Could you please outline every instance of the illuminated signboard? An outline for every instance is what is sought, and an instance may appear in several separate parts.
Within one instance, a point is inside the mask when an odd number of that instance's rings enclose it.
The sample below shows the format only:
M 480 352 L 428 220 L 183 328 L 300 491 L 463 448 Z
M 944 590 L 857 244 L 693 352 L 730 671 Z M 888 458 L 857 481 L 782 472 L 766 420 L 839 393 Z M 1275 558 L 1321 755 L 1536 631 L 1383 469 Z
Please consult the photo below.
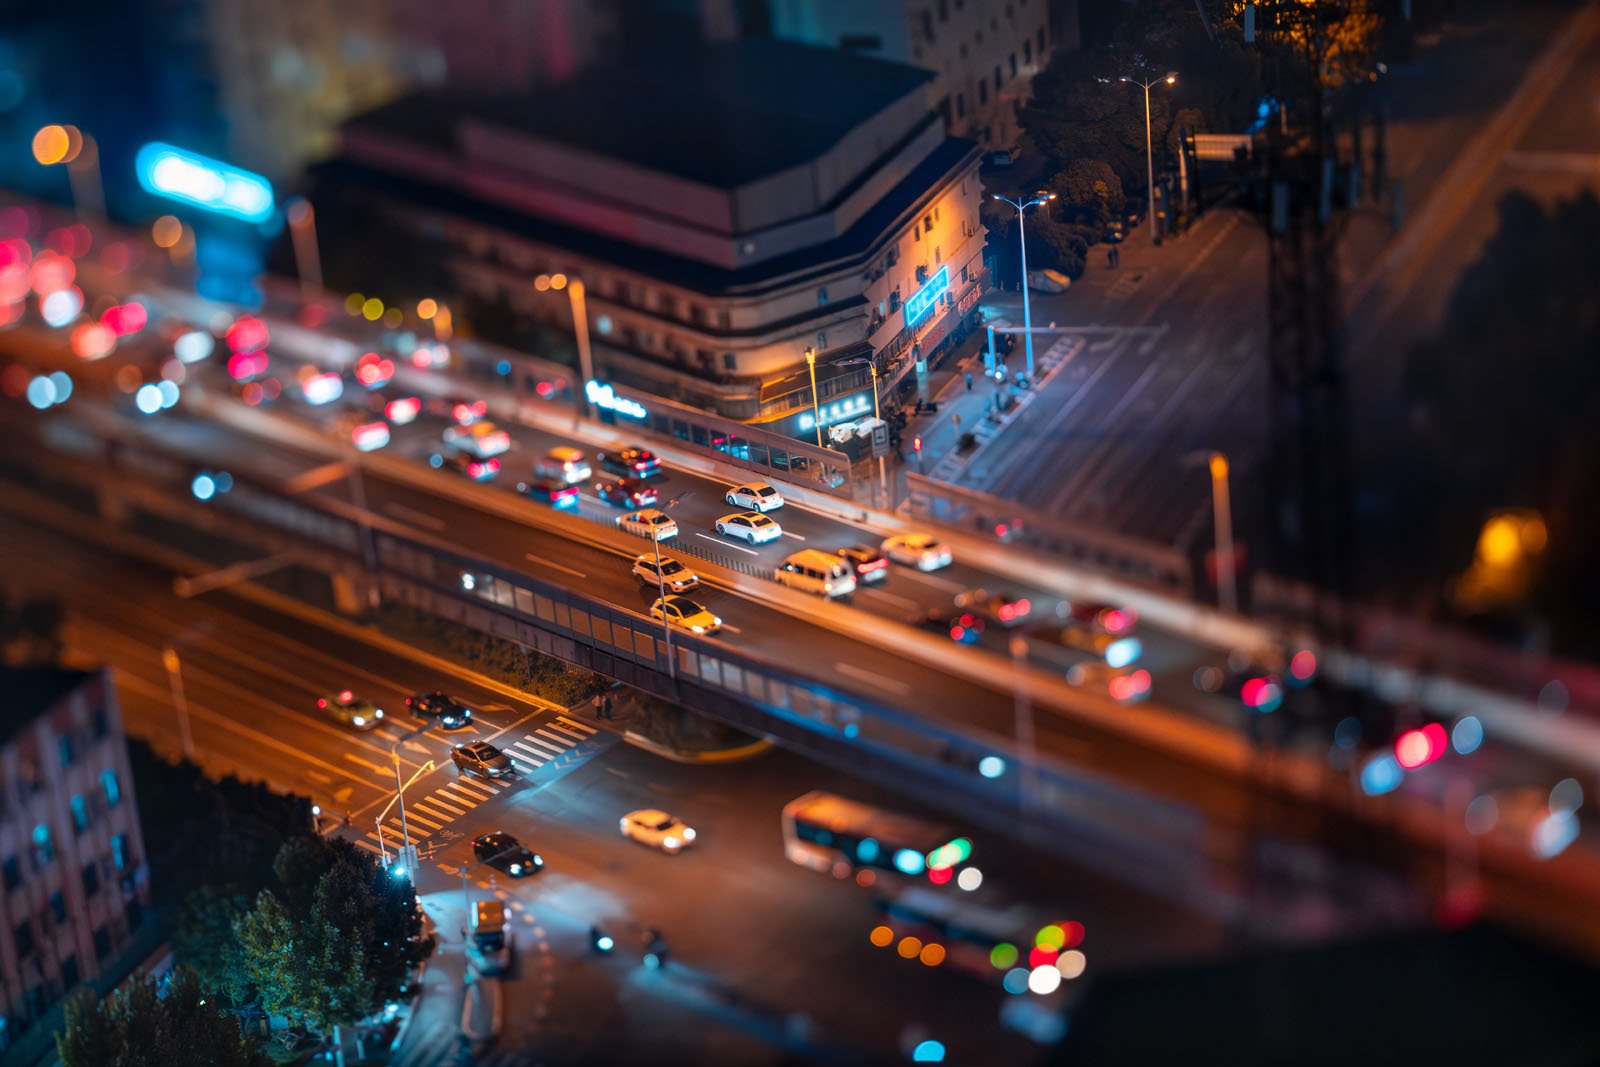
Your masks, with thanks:
M 644 406 L 633 400 L 617 395 L 611 385 L 591 380 L 586 385 L 585 392 L 589 401 L 598 407 L 629 417 L 642 420 L 648 417 L 648 411 Z
M 858 395 L 820 406 L 819 411 L 824 426 L 862 415 L 872 410 L 872 399 L 867 393 Z M 815 429 L 816 421 L 811 411 L 800 415 L 798 421 L 801 432 L 809 432 Z
M 136 156 L 136 173 L 141 186 L 152 194 L 251 222 L 266 222 L 274 212 L 274 197 L 271 185 L 264 177 L 187 150 L 157 142 L 145 145 Z
M 906 301 L 904 307 L 906 328 L 912 327 L 925 318 L 936 305 L 938 300 L 949 288 L 949 269 L 947 264 L 935 274 L 915 293 Z

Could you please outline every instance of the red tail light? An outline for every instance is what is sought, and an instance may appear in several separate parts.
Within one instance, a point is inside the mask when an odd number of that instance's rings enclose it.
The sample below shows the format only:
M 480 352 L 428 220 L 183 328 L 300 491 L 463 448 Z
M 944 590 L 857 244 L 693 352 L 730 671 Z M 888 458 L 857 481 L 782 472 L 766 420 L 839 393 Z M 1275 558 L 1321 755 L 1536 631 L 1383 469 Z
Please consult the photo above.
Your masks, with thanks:
M 1118 609 L 1112 609 L 1105 612 L 1102 617 L 1102 624 L 1107 632 L 1114 635 L 1122 633 L 1132 625 L 1133 619 L 1130 613 Z
M 349 690 L 344 690 L 339 695 L 340 702 L 348 703 L 353 700 L 353 692 Z
M 641 460 L 634 463 L 634 470 L 644 470 L 648 465 L 646 461 Z
M 1000 620 L 1010 622 L 1016 617 L 1016 606 L 1009 604 L 1003 604 L 1000 608 L 998 613 Z
M 887 565 L 887 560 L 881 558 L 859 564 L 858 569 L 863 572 L 875 571 L 880 569 L 884 569 Z

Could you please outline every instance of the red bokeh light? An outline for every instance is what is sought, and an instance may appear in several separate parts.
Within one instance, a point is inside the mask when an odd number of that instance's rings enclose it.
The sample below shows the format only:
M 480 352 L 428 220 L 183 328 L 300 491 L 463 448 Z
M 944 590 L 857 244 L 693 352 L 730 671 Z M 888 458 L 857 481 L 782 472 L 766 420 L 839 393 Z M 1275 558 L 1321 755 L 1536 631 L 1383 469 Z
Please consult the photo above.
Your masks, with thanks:
M 1071 949 L 1082 943 L 1086 931 L 1082 923 L 1075 921 L 1069 921 L 1058 924 L 1062 930 L 1064 935 L 1063 949 Z
M 1291 675 L 1299 681 L 1308 681 L 1314 676 L 1317 670 L 1317 660 L 1315 654 L 1310 650 L 1304 649 L 1295 653 L 1291 659 L 1289 669 Z
M 9 398 L 15 399 L 22 396 L 26 389 L 29 379 L 29 374 L 27 369 L 21 365 L 13 363 L 7 366 L 0 373 L 0 392 Z
M 136 333 L 144 328 L 148 320 L 148 313 L 142 304 L 134 301 L 126 304 L 116 305 L 108 309 L 101 315 L 101 323 L 120 337 Z
M 1446 731 L 1440 724 L 1431 723 L 1419 729 L 1408 730 L 1397 739 L 1395 745 L 1395 757 L 1402 767 L 1409 770 L 1418 768 L 1439 759 L 1445 752 L 1448 742 Z
M 226 331 L 226 343 L 231 351 L 249 353 L 263 348 L 270 339 L 268 328 L 262 321 L 251 316 L 245 315 L 236 320 Z
M 953 868 L 948 867 L 941 868 L 929 868 L 927 872 L 929 880 L 932 884 L 939 885 L 944 885 L 950 882 L 954 874 Z
M 1059 952 L 1056 947 L 1048 945 L 1037 945 L 1029 952 L 1029 964 L 1030 968 L 1055 965 Z

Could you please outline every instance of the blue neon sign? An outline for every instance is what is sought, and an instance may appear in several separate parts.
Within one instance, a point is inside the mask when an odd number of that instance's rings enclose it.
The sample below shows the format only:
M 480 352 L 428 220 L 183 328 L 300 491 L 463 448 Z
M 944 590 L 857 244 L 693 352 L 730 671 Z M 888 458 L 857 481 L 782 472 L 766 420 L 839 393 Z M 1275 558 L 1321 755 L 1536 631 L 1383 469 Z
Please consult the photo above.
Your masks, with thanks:
M 585 386 L 586 397 L 596 406 L 629 417 L 642 420 L 648 417 L 648 410 L 636 401 L 617 395 L 612 385 L 591 380 Z
M 275 207 L 272 186 L 266 178 L 193 152 L 155 141 L 141 148 L 136 157 L 136 173 L 141 186 L 152 194 L 251 222 L 261 223 L 271 218 Z
M 940 268 L 938 272 L 904 303 L 905 326 L 911 327 L 926 317 L 949 287 L 949 269 L 947 265 Z

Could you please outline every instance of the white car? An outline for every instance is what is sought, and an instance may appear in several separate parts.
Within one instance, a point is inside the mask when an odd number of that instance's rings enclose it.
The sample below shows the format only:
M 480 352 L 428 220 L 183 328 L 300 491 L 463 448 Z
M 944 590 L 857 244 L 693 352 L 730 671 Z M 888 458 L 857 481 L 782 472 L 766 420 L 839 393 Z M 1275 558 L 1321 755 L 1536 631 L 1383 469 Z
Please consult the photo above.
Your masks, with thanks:
M 892 536 L 881 543 L 881 551 L 894 562 L 913 567 L 925 572 L 937 570 L 950 565 L 953 559 L 950 547 L 931 535 L 920 533 L 909 533 Z
M 617 521 L 619 528 L 633 535 L 660 541 L 676 537 L 679 531 L 675 521 L 663 511 L 652 507 L 624 514 Z
M 620 827 L 622 835 L 633 840 L 662 850 L 670 854 L 675 854 L 696 841 L 696 831 L 671 815 L 657 809 L 646 809 L 631 812 L 621 818 Z
M 659 572 L 653 554 L 641 554 L 635 558 L 631 572 L 644 584 L 653 587 L 663 587 L 674 593 L 683 593 L 697 588 L 699 584 L 698 576 L 678 560 L 667 557 L 661 557 Z
M 745 540 L 748 544 L 763 544 L 777 539 L 782 536 L 781 526 L 774 520 L 757 511 L 724 516 L 718 519 L 715 524 L 716 532 L 724 536 L 735 537 Z
M 766 483 L 749 483 L 731 489 L 725 496 L 726 503 L 732 506 L 741 507 L 762 513 L 772 511 L 784 506 L 784 499 L 777 489 Z
M 655 600 L 650 609 L 651 617 L 659 621 L 665 621 L 671 626 L 699 635 L 714 635 L 720 630 L 722 620 L 702 605 L 684 596 L 670 595 L 666 598 Z
M 507 433 L 488 421 L 479 421 L 467 426 L 455 425 L 448 427 L 443 434 L 443 440 L 446 446 L 481 459 L 491 458 L 507 451 L 510 446 L 510 439 Z

